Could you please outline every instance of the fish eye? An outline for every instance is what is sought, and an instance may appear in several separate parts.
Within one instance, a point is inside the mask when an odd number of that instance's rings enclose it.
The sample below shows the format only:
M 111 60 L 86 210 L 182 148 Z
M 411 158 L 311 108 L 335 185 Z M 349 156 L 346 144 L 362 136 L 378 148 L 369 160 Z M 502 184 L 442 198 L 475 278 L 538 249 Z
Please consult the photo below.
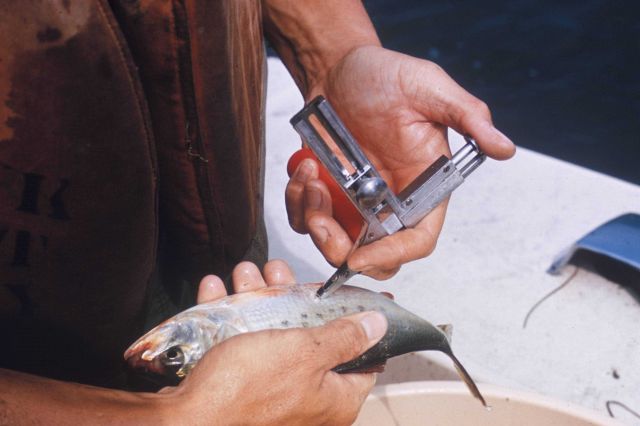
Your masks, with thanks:
M 185 358 L 182 349 L 178 346 L 173 346 L 165 351 L 162 355 L 162 362 L 167 366 L 181 366 L 184 362 Z

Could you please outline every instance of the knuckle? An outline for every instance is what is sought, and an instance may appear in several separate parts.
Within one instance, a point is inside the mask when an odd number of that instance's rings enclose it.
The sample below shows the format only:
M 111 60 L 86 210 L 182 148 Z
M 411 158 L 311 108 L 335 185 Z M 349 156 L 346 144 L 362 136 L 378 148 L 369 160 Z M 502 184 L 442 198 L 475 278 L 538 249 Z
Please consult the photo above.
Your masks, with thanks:
M 304 218 L 299 215 L 297 210 L 293 207 L 287 206 L 287 214 L 288 222 L 291 228 L 296 232 L 300 234 L 306 234 L 307 231 Z
M 424 70 L 425 72 L 430 74 L 437 73 L 444 73 L 444 70 L 437 64 L 431 61 L 425 60 L 426 61 L 422 61 L 423 67 L 424 65 Z
M 491 114 L 489 106 L 482 100 L 476 99 L 470 108 L 472 115 L 481 117 L 484 119 L 491 119 Z
M 287 184 L 285 190 L 285 200 L 287 205 L 295 202 L 300 199 L 302 195 L 303 187 L 301 183 L 290 180 Z
M 397 274 L 400 270 L 400 266 L 395 268 L 380 271 L 379 278 L 377 277 L 380 280 L 387 280 L 391 278 Z
M 396 246 L 395 251 L 397 254 L 397 259 L 393 262 L 386 265 L 386 269 L 390 269 L 410 260 L 411 260 L 412 256 L 411 252 L 407 246 L 400 242 L 398 242 L 394 245 Z
M 339 318 L 329 323 L 325 326 L 314 329 L 309 335 L 309 339 L 306 344 L 308 356 L 316 359 L 319 352 L 327 353 L 327 351 L 334 353 L 330 359 L 341 359 L 339 363 L 346 362 L 354 358 L 363 351 L 367 341 L 366 335 L 363 329 L 352 321 L 348 319 Z M 300 356 L 306 357 L 304 354 Z
M 367 341 L 366 335 L 362 327 L 349 319 L 336 319 L 334 325 L 336 337 L 341 348 L 345 348 L 345 351 L 350 353 L 354 351 L 354 349 L 358 349 L 364 345 Z
M 349 319 L 344 318 L 340 318 L 334 321 L 334 326 L 337 332 L 341 334 L 344 337 L 352 337 L 352 336 L 356 337 L 364 334 L 361 327 Z
M 285 192 L 285 206 L 289 223 L 296 232 L 302 232 L 299 230 L 303 219 L 303 214 L 304 210 L 302 207 L 302 200 L 300 188 L 297 188 L 290 183 Z
M 415 238 L 412 238 L 411 241 L 414 242 L 414 246 L 412 250 L 414 256 L 409 260 L 416 260 L 427 257 L 433 253 L 437 245 L 438 231 L 433 229 L 428 223 L 426 227 L 416 228 L 414 230 L 416 234 Z
M 437 241 L 436 239 L 432 239 L 422 246 L 422 248 L 418 254 L 418 258 L 422 258 L 430 256 L 435 250 L 437 245 Z

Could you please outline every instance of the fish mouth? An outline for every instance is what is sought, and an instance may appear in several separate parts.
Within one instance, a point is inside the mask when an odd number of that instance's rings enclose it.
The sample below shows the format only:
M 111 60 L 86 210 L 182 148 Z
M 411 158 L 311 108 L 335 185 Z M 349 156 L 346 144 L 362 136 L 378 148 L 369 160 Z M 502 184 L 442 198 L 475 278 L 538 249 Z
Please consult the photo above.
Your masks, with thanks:
M 125 361 L 129 362 L 129 360 L 135 357 L 141 358 L 141 354 L 148 349 L 148 344 L 143 347 L 139 345 L 133 345 L 126 350 L 123 356 L 124 356 Z
M 143 357 L 144 352 L 138 352 L 132 353 L 126 358 L 126 361 L 134 373 L 147 383 L 151 383 L 155 390 L 168 386 L 177 386 L 181 382 L 181 378 L 175 375 L 156 358 L 151 360 L 145 360 Z
M 143 346 L 135 346 L 127 350 L 124 355 L 125 360 L 130 367 L 138 371 L 160 375 L 167 375 L 168 371 L 164 364 L 160 362 L 159 357 L 155 356 L 149 348 L 150 344 L 147 343 Z

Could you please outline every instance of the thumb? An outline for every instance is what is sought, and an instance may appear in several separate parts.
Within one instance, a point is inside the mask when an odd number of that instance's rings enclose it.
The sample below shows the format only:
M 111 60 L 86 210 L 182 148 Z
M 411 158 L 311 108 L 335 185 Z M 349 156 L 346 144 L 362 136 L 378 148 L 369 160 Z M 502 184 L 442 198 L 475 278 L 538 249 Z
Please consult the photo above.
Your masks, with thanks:
M 388 325 L 386 317 L 381 313 L 374 311 L 369 311 L 341 318 L 333 321 L 324 326 L 315 329 L 314 343 L 331 349 L 323 352 L 324 358 L 322 364 L 323 369 L 331 369 L 336 366 L 354 359 L 376 344 L 386 333 Z
M 415 107 L 427 118 L 449 127 L 461 134 L 469 135 L 474 138 L 483 152 L 493 159 L 503 160 L 512 157 L 515 152 L 515 146 L 512 141 L 496 128 L 493 124 L 490 110 L 486 103 L 475 97 L 460 86 L 439 67 L 427 61 L 421 61 L 417 69 L 422 69 L 424 75 L 430 76 L 432 81 L 426 82 L 422 79 L 416 79 L 412 88 L 414 92 Z

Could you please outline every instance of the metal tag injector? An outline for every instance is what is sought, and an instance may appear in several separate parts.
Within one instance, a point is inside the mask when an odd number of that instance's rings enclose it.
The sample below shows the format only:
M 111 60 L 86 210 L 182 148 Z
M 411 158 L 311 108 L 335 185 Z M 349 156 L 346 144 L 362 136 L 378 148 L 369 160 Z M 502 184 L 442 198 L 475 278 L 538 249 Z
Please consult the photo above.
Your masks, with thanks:
M 364 223 L 352 250 L 360 246 L 368 244 L 405 228 L 413 227 L 438 205 L 474 171 L 486 158 L 473 139 L 465 137 L 466 144 L 449 159 L 444 155 L 439 158 L 396 196 L 360 148 L 358 144 L 326 99 L 319 95 L 290 120 L 293 126 L 362 216 Z M 318 297 L 330 294 L 359 272 L 351 270 L 346 260 L 317 292 Z M 346 161 L 342 161 L 333 152 L 341 152 Z

